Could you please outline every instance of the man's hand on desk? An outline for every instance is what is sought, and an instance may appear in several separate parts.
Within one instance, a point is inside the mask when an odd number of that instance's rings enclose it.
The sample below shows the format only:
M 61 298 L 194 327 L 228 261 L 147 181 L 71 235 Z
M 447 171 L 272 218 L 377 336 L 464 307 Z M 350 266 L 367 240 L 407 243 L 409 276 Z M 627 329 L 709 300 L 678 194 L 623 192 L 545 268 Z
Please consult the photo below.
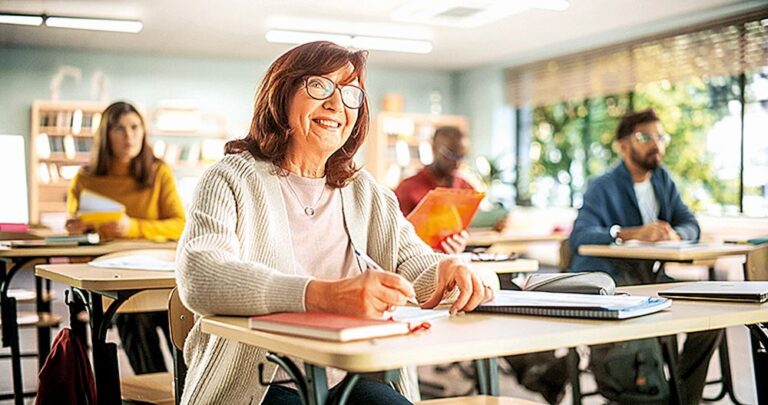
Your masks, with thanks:
M 618 237 L 625 241 L 630 240 L 638 240 L 647 242 L 670 241 L 682 240 L 675 230 L 666 221 L 657 221 L 639 227 L 621 228 L 618 234 Z
M 443 260 L 438 264 L 437 273 L 437 286 L 435 291 L 431 297 L 421 306 L 424 308 L 433 308 L 439 304 L 446 294 L 452 291 L 455 287 L 459 287 L 459 294 L 450 309 L 451 314 L 461 311 L 469 312 L 475 309 L 479 304 L 492 300 L 494 296 L 493 289 L 485 284 L 479 276 L 475 274 L 466 261 L 460 258 L 454 257 L 450 257 Z
M 405 305 L 409 297 L 415 297 L 415 292 L 412 285 L 404 278 L 397 274 L 369 268 L 357 276 L 344 279 L 331 281 L 325 280 L 313 280 L 309 282 L 305 296 L 306 311 L 315 311 L 349 315 L 359 317 L 381 319 L 391 307 Z

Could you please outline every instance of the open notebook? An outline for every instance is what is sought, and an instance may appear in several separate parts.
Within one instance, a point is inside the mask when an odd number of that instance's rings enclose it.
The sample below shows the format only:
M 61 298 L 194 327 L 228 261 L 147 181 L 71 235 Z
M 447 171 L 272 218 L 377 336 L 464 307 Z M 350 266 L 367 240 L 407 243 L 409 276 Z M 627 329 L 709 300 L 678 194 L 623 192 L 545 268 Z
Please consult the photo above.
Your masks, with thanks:
M 614 319 L 627 319 L 657 312 L 670 306 L 672 301 L 665 298 L 642 296 L 577 294 L 524 291 L 513 291 L 503 290 L 496 293 L 494 300 L 477 307 L 476 312 L 501 313 L 579 318 Z
M 406 334 L 417 329 L 428 328 L 427 321 L 447 317 L 449 314 L 448 310 L 424 310 L 417 307 L 397 307 L 388 319 L 368 319 L 342 315 L 316 312 L 291 312 L 270 314 L 250 317 L 249 322 L 249 328 L 270 332 L 342 342 Z
M 125 206 L 114 200 L 90 190 L 85 189 L 80 193 L 77 215 L 84 223 L 92 224 L 98 226 L 106 223 L 119 221 L 125 212 Z

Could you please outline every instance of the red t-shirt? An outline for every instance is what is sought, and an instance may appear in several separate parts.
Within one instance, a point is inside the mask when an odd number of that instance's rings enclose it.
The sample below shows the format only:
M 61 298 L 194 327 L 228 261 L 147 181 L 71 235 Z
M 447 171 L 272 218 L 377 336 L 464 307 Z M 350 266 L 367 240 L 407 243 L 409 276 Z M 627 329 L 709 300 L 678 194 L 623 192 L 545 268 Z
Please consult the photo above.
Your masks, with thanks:
M 437 182 L 431 170 L 424 166 L 418 173 L 411 177 L 402 180 L 395 190 L 395 193 L 399 202 L 401 210 L 406 217 L 429 191 L 438 187 Z M 465 180 L 455 175 L 450 188 L 466 189 L 473 190 L 475 188 Z

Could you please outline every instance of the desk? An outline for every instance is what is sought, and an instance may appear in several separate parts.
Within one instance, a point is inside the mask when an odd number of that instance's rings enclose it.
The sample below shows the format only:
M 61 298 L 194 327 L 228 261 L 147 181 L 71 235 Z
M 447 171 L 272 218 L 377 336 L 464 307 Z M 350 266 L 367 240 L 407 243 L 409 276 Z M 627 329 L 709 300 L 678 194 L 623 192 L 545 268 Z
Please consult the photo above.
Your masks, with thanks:
M 524 244 L 544 242 L 559 242 L 568 238 L 568 234 L 559 232 L 547 234 L 539 234 L 519 232 L 511 232 L 507 233 L 490 230 L 474 230 L 470 229 L 467 244 L 469 246 L 488 246 L 496 244 Z
M 724 256 L 739 255 L 745 255 L 756 249 L 751 245 L 728 244 L 702 244 L 676 248 L 671 248 L 648 246 L 604 245 L 583 245 L 579 247 L 579 254 L 587 256 L 595 256 L 619 259 L 652 260 L 682 262 L 689 262 L 711 260 Z
M 7 271 L 0 271 L 0 305 L 2 309 L 2 341 L 3 347 L 10 347 L 15 401 L 17 405 L 23 403 L 22 378 L 18 332 L 16 299 L 8 296 L 8 292 L 12 279 L 18 271 L 36 260 L 47 260 L 53 257 L 92 257 L 120 251 L 143 249 L 174 249 L 177 242 L 168 242 L 160 243 L 143 240 L 122 240 L 93 245 L 57 247 L 46 247 L 0 248 L 0 258 L 11 264 L 11 268 Z M 39 366 L 41 368 L 50 349 L 50 330 L 46 328 L 38 328 L 38 346 Z M 43 300 L 43 286 L 41 281 L 38 277 L 36 281 L 37 299 L 37 312 L 50 311 L 49 304 Z
M 539 268 L 539 263 L 537 260 L 527 259 L 514 259 L 516 260 L 502 261 L 471 261 L 471 267 L 484 271 L 488 271 L 498 274 L 521 273 L 536 272 Z
M 405 336 L 346 343 L 330 342 L 268 333 L 249 329 L 245 317 L 205 317 L 202 322 L 202 331 L 263 348 L 275 353 L 302 358 L 308 365 L 307 371 L 324 373 L 324 367 L 335 367 L 355 373 L 398 369 L 403 366 L 436 364 L 478 359 L 486 359 L 479 369 L 481 393 L 498 394 L 498 379 L 495 357 L 578 346 L 672 335 L 679 333 L 716 329 L 743 324 L 768 323 L 768 304 L 720 303 L 692 301 L 675 301 L 670 310 L 638 318 L 620 321 L 594 320 L 487 314 L 470 314 L 434 321 L 429 331 Z M 638 295 L 652 295 L 670 285 L 651 285 L 619 289 Z M 311 403 L 321 402 L 328 396 L 325 387 L 313 386 L 314 391 L 322 394 L 309 399 Z M 768 391 L 762 382 L 755 381 L 758 390 Z M 762 355 L 762 367 L 768 367 L 768 356 Z M 767 334 L 762 344 L 768 344 Z
M 130 297 L 139 292 L 149 290 L 169 290 L 176 286 L 175 272 L 109 269 L 91 266 L 87 264 L 54 264 L 52 265 L 38 265 L 35 270 L 36 276 L 66 284 L 72 287 L 73 302 L 69 303 L 71 317 L 75 316 L 80 309 L 88 309 L 90 314 L 91 342 L 93 353 L 93 364 L 99 405 L 121 403 L 119 375 L 116 344 L 106 342 L 106 335 L 117 311 Z M 102 296 L 113 298 L 113 302 L 104 310 L 102 303 Z M 85 338 L 85 330 L 75 332 L 80 338 Z

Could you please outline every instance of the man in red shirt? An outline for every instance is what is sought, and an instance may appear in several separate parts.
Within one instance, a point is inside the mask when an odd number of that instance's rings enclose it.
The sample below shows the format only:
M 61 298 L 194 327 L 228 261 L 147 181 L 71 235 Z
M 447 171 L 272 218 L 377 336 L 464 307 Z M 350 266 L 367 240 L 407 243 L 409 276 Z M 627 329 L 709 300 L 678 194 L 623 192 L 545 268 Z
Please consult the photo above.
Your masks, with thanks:
M 432 146 L 434 160 L 430 165 L 426 166 L 413 176 L 403 180 L 395 190 L 403 214 L 407 216 L 430 190 L 439 187 L 443 187 L 474 190 L 473 186 L 459 176 L 458 170 L 468 151 L 468 141 L 464 133 L 455 127 L 442 127 L 437 129 L 433 137 Z M 466 245 L 468 235 L 465 230 L 446 239 L 441 246 L 443 251 L 447 253 L 459 253 L 463 251 Z

